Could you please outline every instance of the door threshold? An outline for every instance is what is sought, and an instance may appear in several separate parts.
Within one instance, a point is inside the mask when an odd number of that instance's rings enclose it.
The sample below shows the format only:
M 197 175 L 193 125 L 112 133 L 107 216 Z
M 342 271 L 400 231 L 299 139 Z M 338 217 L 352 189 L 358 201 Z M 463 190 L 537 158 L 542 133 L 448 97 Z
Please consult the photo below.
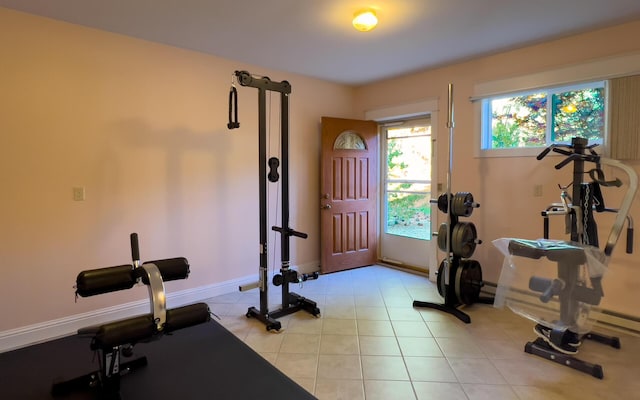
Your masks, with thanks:
M 384 266 L 406 271 L 429 277 L 429 268 L 420 267 L 398 261 L 387 258 L 383 258 L 378 260 L 378 264 Z

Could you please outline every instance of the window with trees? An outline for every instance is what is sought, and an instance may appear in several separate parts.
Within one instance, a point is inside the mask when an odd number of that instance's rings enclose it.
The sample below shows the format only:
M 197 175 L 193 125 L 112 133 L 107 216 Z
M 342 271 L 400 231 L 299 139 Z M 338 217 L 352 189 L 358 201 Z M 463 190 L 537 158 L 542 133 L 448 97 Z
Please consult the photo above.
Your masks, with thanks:
M 480 147 L 484 150 L 545 147 L 553 143 L 569 143 L 572 137 L 586 137 L 590 143 L 602 143 L 605 136 L 605 82 L 593 82 L 585 84 L 557 87 L 514 94 L 490 97 L 482 100 L 482 142 Z

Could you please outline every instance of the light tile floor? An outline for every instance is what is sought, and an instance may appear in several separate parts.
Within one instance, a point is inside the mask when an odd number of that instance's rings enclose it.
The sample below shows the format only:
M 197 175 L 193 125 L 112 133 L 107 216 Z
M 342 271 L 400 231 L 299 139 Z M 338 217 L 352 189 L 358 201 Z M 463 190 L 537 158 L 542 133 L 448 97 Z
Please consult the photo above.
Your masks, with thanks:
M 582 346 L 578 358 L 603 365 L 605 376 L 603 380 L 523 352 L 526 341 L 534 340 L 533 323 L 508 310 L 496 309 L 490 305 L 476 304 L 462 309 L 473 318 L 469 325 L 448 314 L 425 308 L 412 308 L 413 299 L 441 303 L 436 287 L 425 277 L 382 266 L 372 266 L 320 276 L 318 280 L 305 282 L 303 286 L 292 285 L 292 291 L 317 302 L 321 312 L 319 319 L 301 311 L 279 319 L 283 327 L 279 332 L 267 332 L 263 323 L 245 316 L 248 307 L 259 305 L 258 290 L 226 294 L 209 300 L 212 311 L 222 318 L 219 322 L 275 366 L 321 400 L 341 399 L 392 400 L 416 399 L 459 400 L 551 400 L 568 399 L 583 400 L 608 399 L 625 400 L 640 399 L 640 338 L 618 333 L 613 333 L 621 338 L 623 348 L 617 349 L 588 341 Z M 270 311 L 279 308 L 280 288 L 270 287 Z

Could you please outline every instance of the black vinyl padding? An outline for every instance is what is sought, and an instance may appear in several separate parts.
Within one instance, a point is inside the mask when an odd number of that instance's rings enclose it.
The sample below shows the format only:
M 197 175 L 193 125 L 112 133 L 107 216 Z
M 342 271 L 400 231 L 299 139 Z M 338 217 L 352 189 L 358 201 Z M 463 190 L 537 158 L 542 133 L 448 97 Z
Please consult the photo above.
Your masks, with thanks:
M 167 311 L 167 315 L 165 329 L 164 329 L 167 333 L 210 321 L 211 315 L 209 307 L 206 303 L 196 303 L 189 305 L 172 309 Z
M 99 327 L 93 339 L 91 346 L 93 350 L 113 347 L 128 344 L 133 344 L 152 339 L 157 335 L 164 333 L 169 333 L 177 330 L 207 322 L 210 320 L 210 311 L 207 303 L 197 303 L 190 305 L 171 309 L 166 311 L 166 321 L 163 331 L 158 331 L 152 314 L 148 314 L 105 324 Z
M 133 269 L 133 265 L 123 265 L 119 266 L 108 267 L 83 271 L 78 274 L 76 281 L 76 293 L 81 296 L 85 297 L 112 292 L 132 288 L 136 282 L 132 273 Z
M 154 323 L 152 314 L 149 314 L 113 322 L 100 326 L 93 339 L 91 346 L 92 350 L 115 347 L 121 345 L 139 342 L 150 338 L 156 333 L 156 327 Z
M 177 258 L 165 259 L 145 262 L 143 265 L 152 263 L 156 265 L 162 276 L 163 281 L 168 281 L 186 279 L 190 273 L 189 264 L 186 258 L 179 257 Z M 143 276 L 143 282 L 148 285 L 148 279 L 144 273 Z
M 76 293 L 82 297 L 87 297 L 132 288 L 135 284 L 138 277 L 142 279 L 143 283 L 148 285 L 149 281 L 146 272 L 142 268 L 134 269 L 132 264 L 87 270 L 78 274 L 76 281 Z M 154 263 L 162 276 L 163 281 L 169 281 L 182 279 L 186 279 L 190 273 L 189 264 L 186 258 L 179 257 L 177 258 L 166 259 L 147 262 L 142 265 Z

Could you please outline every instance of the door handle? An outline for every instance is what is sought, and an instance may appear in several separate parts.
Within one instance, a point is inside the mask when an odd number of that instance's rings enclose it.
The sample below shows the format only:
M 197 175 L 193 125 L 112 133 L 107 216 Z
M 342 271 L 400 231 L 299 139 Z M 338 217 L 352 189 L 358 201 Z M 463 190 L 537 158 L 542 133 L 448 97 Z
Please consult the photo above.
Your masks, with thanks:
M 324 204 L 326 205 L 322 205 L 321 208 L 322 209 L 330 209 L 332 208 L 330 204 Z

